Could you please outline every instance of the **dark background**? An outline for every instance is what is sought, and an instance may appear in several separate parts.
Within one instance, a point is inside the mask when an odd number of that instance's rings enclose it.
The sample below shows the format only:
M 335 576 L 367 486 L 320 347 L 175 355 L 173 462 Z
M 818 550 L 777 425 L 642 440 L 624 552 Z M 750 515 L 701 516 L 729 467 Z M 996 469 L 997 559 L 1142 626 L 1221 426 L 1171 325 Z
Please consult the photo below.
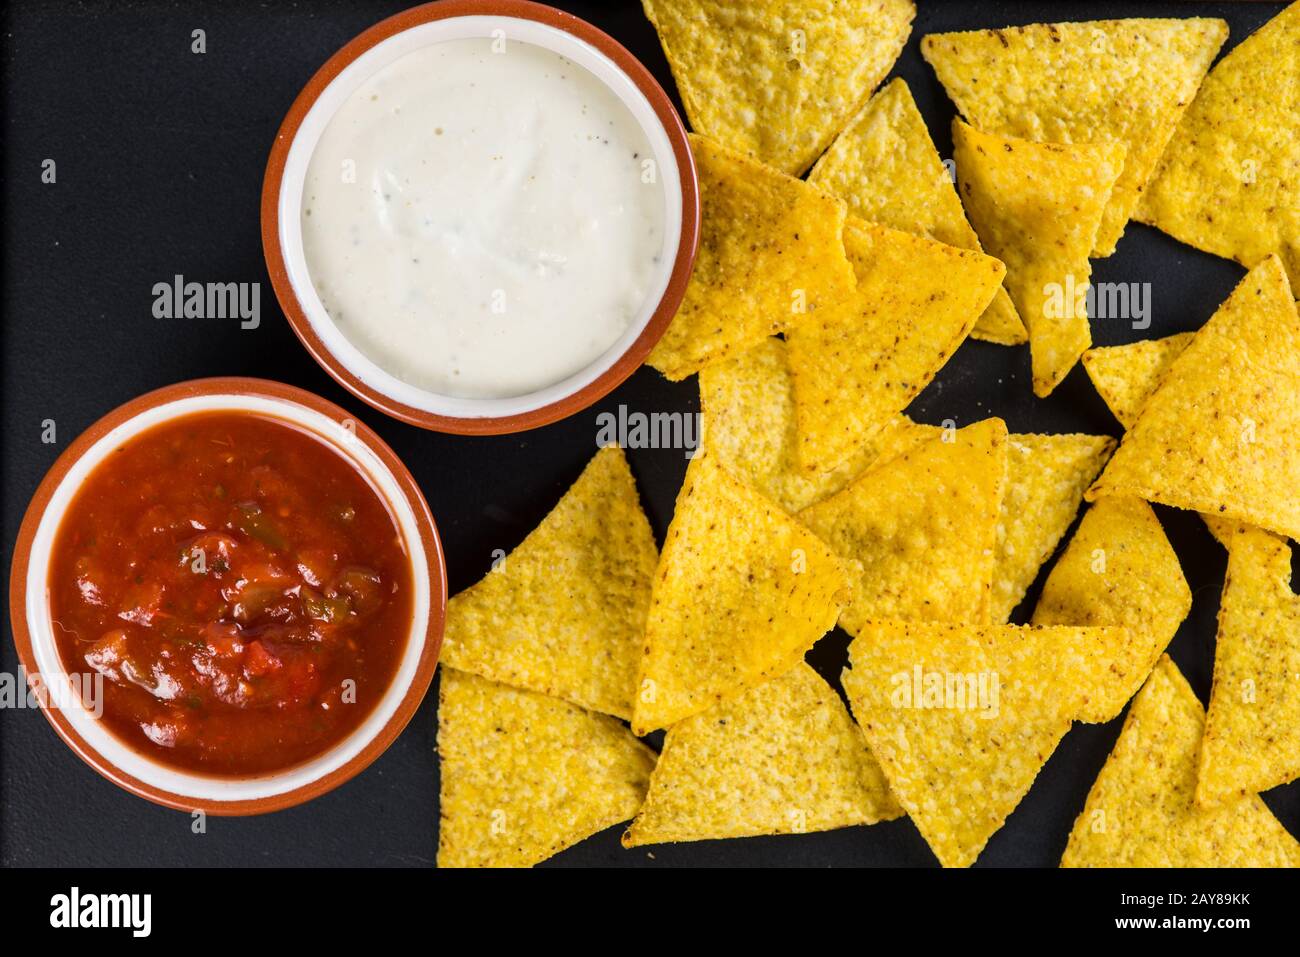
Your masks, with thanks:
M 278 379 L 313 390 L 352 411 L 389 441 L 421 483 L 443 535 L 452 594 L 482 577 L 496 548 L 511 549 L 541 520 L 595 452 L 596 414 L 623 404 L 644 412 L 698 408 L 696 379 L 672 385 L 646 367 L 598 405 L 561 423 L 520 435 L 481 439 L 439 435 L 389 420 L 343 391 L 307 356 L 278 310 L 262 261 L 258 199 L 266 155 L 285 110 L 320 63 L 356 33 L 409 3 L 356 1 L 226 3 L 32 3 L 10 4 L 4 22 L 3 535 L 6 574 L 20 517 L 42 475 L 75 436 L 110 409 L 148 390 L 192 377 L 238 374 Z M 360 777 L 302 807 L 252 819 L 209 819 L 206 835 L 192 835 L 189 815 L 156 807 L 117 789 L 80 762 L 34 710 L 0 710 L 0 863 L 7 865 L 432 865 L 436 851 L 435 693 L 431 693 L 401 738 Z M 1032 398 L 1027 347 L 1010 349 L 970 340 L 910 409 L 923 422 L 1002 415 L 1013 432 L 1121 432 L 1079 366 L 1047 401 Z M 622 850 L 615 827 L 555 857 L 555 865 L 934 865 L 935 860 L 909 820 L 826 833 Z M 1281 8 L 1272 3 L 950 3 L 921 0 L 911 38 L 892 74 L 906 77 L 942 155 L 949 156 L 952 107 L 918 51 L 926 32 L 1120 16 L 1220 16 L 1231 24 L 1228 50 Z M 1245 271 L 1132 222 L 1114 257 L 1094 262 L 1094 281 L 1152 283 L 1153 323 L 1145 332 L 1118 320 L 1094 322 L 1094 342 L 1108 345 L 1199 328 Z M 1120 730 L 1120 718 L 1104 726 L 1075 725 L 1028 795 L 983 853 L 979 865 L 1056 865 L 1085 796 Z M 1194 514 L 1159 510 L 1195 596 L 1192 610 L 1170 651 L 1204 701 L 1211 682 L 1215 622 L 1226 557 Z M 262 324 L 256 331 L 240 330 L 237 320 L 159 320 L 151 316 L 152 286 L 179 273 L 188 280 L 261 282 Z M 637 55 L 671 92 L 673 83 L 654 32 L 634 0 L 558 4 L 602 27 Z M 687 462 L 679 450 L 634 450 L 629 453 L 651 521 L 661 539 Z M 1293 833 L 1300 834 L 1300 783 L 1270 791 L 1264 798 Z M 845 636 L 835 631 L 810 656 L 829 678 L 844 662 Z M 0 669 L 13 675 L 18 663 L 6 620 Z M 39 181 L 44 158 L 57 160 L 57 185 Z M 192 29 L 207 31 L 207 54 L 190 53 Z M 58 443 L 40 442 L 44 419 L 56 420 Z M 1022 622 L 1037 598 L 1037 584 L 1014 619 Z

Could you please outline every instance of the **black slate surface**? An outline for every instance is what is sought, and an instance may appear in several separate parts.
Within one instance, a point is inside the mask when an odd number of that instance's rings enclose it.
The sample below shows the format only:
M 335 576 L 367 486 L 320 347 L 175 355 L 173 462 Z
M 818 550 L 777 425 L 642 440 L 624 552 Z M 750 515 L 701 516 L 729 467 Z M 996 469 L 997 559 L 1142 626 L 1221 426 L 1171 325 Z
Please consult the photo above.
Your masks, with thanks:
M 421 482 L 444 538 L 453 593 L 481 577 L 495 548 L 511 549 L 543 517 L 594 452 L 597 413 L 623 405 L 645 412 L 697 409 L 696 381 L 672 384 L 645 368 L 593 409 L 541 430 L 494 439 L 430 434 L 385 418 L 337 387 L 300 346 L 276 307 L 261 257 L 258 198 L 266 155 L 284 111 L 314 70 L 351 36 L 407 3 L 356 0 L 274 3 L 26 3 L 10 5 L 4 23 L 3 507 L 2 548 L 7 569 L 20 516 L 42 475 L 71 439 L 109 409 L 149 389 L 193 377 L 221 374 L 264 376 L 306 387 L 352 410 L 391 443 Z M 206 834 L 192 835 L 190 816 L 154 806 L 113 787 L 80 762 L 33 710 L 0 710 L 0 863 L 7 865 L 430 865 L 436 852 L 435 699 L 432 692 L 405 733 L 368 771 L 336 791 L 299 808 L 253 819 L 209 819 Z M 1002 415 L 1012 431 L 1120 433 L 1079 367 L 1047 401 L 1031 395 L 1028 351 L 969 341 L 910 410 L 924 422 Z M 933 865 L 935 859 L 908 820 L 829 833 L 621 850 L 616 827 L 555 857 L 553 865 Z M 918 0 L 919 16 L 893 75 L 905 76 L 944 156 L 953 109 L 918 50 L 919 38 L 927 32 L 1113 16 L 1223 16 L 1231 25 L 1228 49 L 1281 8 L 1272 3 L 946 3 Z M 1118 319 L 1093 323 L 1096 343 L 1112 344 L 1197 329 L 1244 274 L 1238 265 L 1194 251 L 1145 226 L 1131 223 L 1114 257 L 1094 262 L 1095 282 L 1151 282 L 1154 320 L 1143 332 Z M 1052 866 L 1121 725 L 1120 719 L 1103 726 L 1075 726 L 1026 798 L 985 850 L 979 866 Z M 1170 648 L 1203 700 L 1211 682 L 1215 619 L 1226 556 L 1194 515 L 1159 510 L 1195 596 L 1193 610 Z M 179 273 L 194 280 L 262 282 L 262 324 L 247 332 L 234 321 L 160 320 L 151 316 L 152 285 Z M 672 80 L 653 31 L 634 0 L 558 4 L 604 28 L 637 55 L 671 92 Z M 629 454 L 652 523 L 661 539 L 687 462 L 678 450 L 634 450 Z M 1264 797 L 1292 833 L 1300 833 L 1300 785 L 1292 784 Z M 833 632 L 811 653 L 814 663 L 833 676 L 844 659 L 845 636 Z M 12 675 L 18 664 L 6 620 L 0 669 Z M 57 184 L 41 184 L 41 162 L 56 159 Z M 191 30 L 206 30 L 207 53 L 191 54 Z M 39 440 L 45 419 L 57 423 L 57 445 Z M 1033 607 L 1037 584 L 1015 619 Z

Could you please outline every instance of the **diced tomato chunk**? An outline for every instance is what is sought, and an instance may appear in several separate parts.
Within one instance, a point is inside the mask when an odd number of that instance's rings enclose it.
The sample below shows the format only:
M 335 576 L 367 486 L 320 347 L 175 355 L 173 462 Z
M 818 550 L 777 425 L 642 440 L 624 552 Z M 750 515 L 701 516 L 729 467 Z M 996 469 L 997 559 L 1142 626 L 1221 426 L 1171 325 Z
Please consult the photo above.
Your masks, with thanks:
M 107 600 L 103 583 L 108 579 L 99 563 L 83 556 L 78 558 L 74 566 L 76 576 L 75 581 L 76 587 L 83 601 L 90 605 L 101 606 L 105 604 Z
M 89 667 L 111 680 L 122 680 L 120 668 L 129 655 L 129 638 L 125 630 L 117 629 L 106 633 L 88 649 L 84 655 L 84 659 Z
M 160 747 L 173 748 L 185 743 L 192 735 L 192 722 L 177 711 L 166 714 L 160 715 L 153 720 L 141 723 L 141 730 L 149 740 Z
M 241 654 L 244 649 L 244 644 L 239 626 L 232 623 L 216 622 L 206 624 L 203 630 L 203 637 L 209 652 L 212 656 L 229 658 Z
M 146 580 L 132 585 L 128 590 L 124 600 L 119 606 L 118 617 L 125 621 L 147 626 L 151 623 L 159 611 L 163 600 L 164 586 L 156 580 Z
M 336 555 L 324 549 L 302 549 L 297 556 L 297 570 L 304 580 L 314 588 L 320 589 L 327 580 L 333 575 L 337 559 Z
M 285 703 L 297 703 L 309 700 L 315 695 L 320 686 L 321 676 L 315 663 L 305 654 L 298 654 L 286 662 L 286 666 L 282 679 L 285 692 Z
M 244 663 L 244 673 L 251 678 L 261 677 L 279 670 L 284 666 L 280 658 L 270 653 L 261 641 L 255 640 L 247 645 Z

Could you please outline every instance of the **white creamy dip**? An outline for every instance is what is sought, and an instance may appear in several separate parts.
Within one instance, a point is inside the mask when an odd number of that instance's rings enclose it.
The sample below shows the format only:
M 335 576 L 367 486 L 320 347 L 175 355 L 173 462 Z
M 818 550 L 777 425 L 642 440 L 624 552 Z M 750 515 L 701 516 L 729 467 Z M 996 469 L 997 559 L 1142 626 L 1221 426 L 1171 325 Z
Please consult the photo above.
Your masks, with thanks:
M 550 50 L 530 44 L 482 39 L 454 39 L 419 49 L 384 67 L 349 96 L 325 128 L 310 160 L 302 201 L 303 250 L 313 285 L 333 321 L 358 349 L 388 373 L 427 391 L 455 397 L 500 398 L 523 395 L 562 380 L 589 365 L 614 344 L 646 307 L 664 247 L 665 197 L 647 137 L 625 103 L 593 74 Z

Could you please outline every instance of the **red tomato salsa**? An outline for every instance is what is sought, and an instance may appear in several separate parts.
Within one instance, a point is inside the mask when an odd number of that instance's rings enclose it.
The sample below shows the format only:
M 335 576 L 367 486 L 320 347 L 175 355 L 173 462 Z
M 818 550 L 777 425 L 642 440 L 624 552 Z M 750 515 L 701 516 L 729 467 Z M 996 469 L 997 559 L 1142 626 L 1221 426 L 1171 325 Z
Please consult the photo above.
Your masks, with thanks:
M 172 420 L 129 440 L 96 467 L 72 501 L 56 535 L 49 573 L 49 602 L 63 662 L 70 672 L 103 674 L 103 720 L 116 735 L 148 755 L 181 769 L 222 776 L 252 775 L 290 767 L 321 754 L 353 731 L 381 699 L 397 669 L 410 628 L 412 576 L 401 533 L 385 501 L 363 473 L 324 440 L 285 421 L 245 412 L 212 412 Z

